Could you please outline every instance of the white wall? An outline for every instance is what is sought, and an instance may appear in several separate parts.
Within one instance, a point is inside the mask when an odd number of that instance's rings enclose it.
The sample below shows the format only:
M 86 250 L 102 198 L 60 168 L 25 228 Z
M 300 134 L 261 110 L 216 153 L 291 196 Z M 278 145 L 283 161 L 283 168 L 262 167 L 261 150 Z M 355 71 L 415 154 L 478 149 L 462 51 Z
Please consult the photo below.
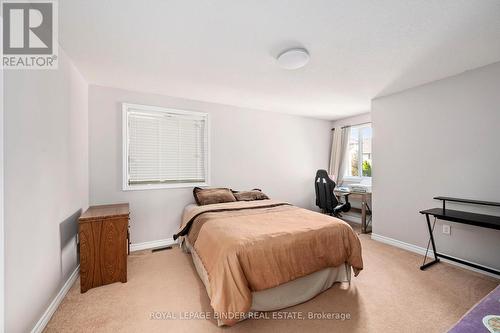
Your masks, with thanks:
M 374 162 L 373 179 L 374 233 L 422 247 L 427 245 L 428 235 L 424 217 L 417 212 L 425 208 L 439 207 L 440 203 L 432 198 L 439 195 L 494 201 L 500 202 L 500 63 L 491 65 L 405 91 L 400 93 L 376 99 L 372 103 L 373 149 Z M 500 269 L 500 231 L 491 230 L 451 223 L 451 236 L 443 235 L 441 221 L 436 228 L 438 250 L 454 256 Z M 475 211 L 481 211 L 500 215 L 500 209 L 488 209 L 480 207 L 471 207 Z M 470 206 L 454 205 L 460 209 L 468 210 Z
M 230 187 L 239 190 L 260 188 L 272 198 L 285 200 L 300 206 L 310 208 L 314 208 L 314 177 L 316 169 L 328 167 L 329 142 L 331 125 L 330 121 L 325 121 L 274 113 L 240 109 L 235 107 L 96 86 L 90 86 L 89 92 L 90 182 L 90 204 L 103 204 L 129 201 L 131 209 L 131 237 L 133 243 L 137 243 L 170 238 L 179 226 L 184 205 L 193 202 L 192 188 L 147 190 L 141 191 L 121 191 L 122 171 L 121 102 L 127 102 L 208 112 L 211 118 L 211 174 L 212 186 Z
M 5 332 L 5 242 L 4 219 L 4 72 L 3 68 L 0 68 L 0 332 Z M 0 16 L 0 44 L 3 45 L 3 18 Z
M 6 332 L 27 332 L 32 329 L 77 264 L 76 239 L 75 234 L 78 212 L 88 207 L 88 85 L 62 50 L 59 50 L 59 70 L 6 70 L 4 83 L 5 111 L 5 208 L 6 260 Z
M 5 332 L 5 281 L 4 277 L 5 271 L 5 252 L 4 217 L 4 98 L 3 94 L 4 90 L 4 71 L 0 67 L 0 332 Z M 3 32 L 1 27 L 0 30 L 0 44 L 2 45 L 3 39 L 2 41 Z M 1 17 L 0 19 L 0 27 L 3 23 Z

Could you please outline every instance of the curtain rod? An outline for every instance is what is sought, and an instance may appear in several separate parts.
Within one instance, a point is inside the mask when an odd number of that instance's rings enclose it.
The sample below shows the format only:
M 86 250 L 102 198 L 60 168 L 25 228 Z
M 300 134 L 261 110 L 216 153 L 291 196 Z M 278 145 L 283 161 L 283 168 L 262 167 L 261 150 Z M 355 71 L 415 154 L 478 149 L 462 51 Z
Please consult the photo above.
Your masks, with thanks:
M 355 126 L 359 126 L 367 124 L 371 124 L 371 122 L 366 122 L 362 123 L 350 125 L 347 125 L 340 128 L 342 129 Z M 334 128 L 330 129 L 333 131 L 336 129 Z

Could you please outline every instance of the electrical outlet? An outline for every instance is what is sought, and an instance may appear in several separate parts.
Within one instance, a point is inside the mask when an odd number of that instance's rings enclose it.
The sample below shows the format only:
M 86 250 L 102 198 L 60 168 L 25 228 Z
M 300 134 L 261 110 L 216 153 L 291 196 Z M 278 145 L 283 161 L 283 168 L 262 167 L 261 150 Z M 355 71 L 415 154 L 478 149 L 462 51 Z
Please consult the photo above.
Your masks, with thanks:
M 452 234 L 451 233 L 451 226 L 446 224 L 445 223 L 442 227 L 442 233 L 448 235 Z

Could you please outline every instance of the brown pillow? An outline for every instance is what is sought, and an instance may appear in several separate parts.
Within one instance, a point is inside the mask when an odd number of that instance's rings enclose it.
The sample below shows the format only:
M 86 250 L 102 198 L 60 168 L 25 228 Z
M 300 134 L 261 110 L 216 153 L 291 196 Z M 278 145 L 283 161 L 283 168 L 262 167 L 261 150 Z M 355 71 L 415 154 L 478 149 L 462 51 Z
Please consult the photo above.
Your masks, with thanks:
M 211 188 L 203 189 L 198 187 L 194 187 L 193 193 L 195 200 L 198 205 L 206 205 L 220 203 L 231 202 L 235 202 L 236 199 L 230 189 L 226 188 Z
M 245 201 L 262 200 L 266 200 L 270 198 L 259 189 L 252 189 L 254 190 L 246 191 L 233 191 L 233 194 L 237 201 Z

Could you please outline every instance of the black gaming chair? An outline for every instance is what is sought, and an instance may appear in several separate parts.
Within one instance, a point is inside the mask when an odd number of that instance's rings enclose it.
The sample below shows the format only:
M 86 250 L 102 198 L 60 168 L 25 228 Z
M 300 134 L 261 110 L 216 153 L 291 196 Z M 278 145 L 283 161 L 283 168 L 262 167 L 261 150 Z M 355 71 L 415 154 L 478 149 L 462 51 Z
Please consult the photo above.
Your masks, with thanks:
M 333 216 L 340 217 L 340 212 L 346 212 L 350 210 L 351 206 L 348 200 L 348 195 L 345 195 L 345 203 L 339 202 L 333 191 L 336 185 L 336 183 L 331 179 L 330 179 L 326 170 L 318 170 L 316 174 L 315 181 L 316 203 L 317 206 L 322 209 L 323 212 Z

